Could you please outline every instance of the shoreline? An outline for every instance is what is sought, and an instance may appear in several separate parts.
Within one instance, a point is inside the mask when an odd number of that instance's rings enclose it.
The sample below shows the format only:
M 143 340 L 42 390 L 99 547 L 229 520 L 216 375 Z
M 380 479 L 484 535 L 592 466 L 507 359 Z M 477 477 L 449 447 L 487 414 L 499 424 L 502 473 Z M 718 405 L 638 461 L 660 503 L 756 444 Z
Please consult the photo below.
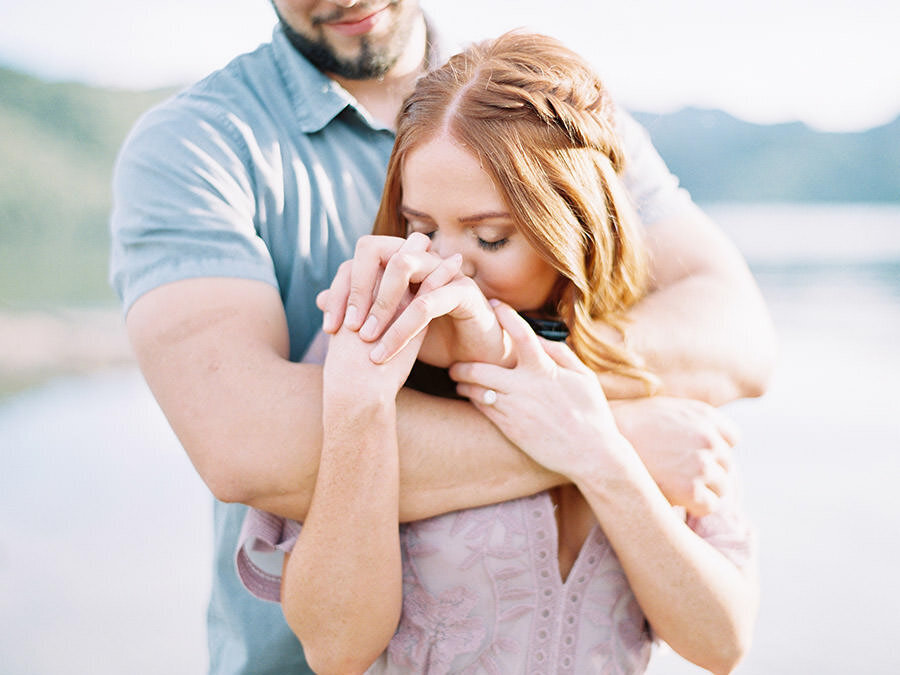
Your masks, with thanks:
M 59 376 L 84 374 L 104 369 L 136 364 L 128 341 L 123 320 L 119 308 L 99 308 L 93 309 L 59 308 L 61 309 L 0 310 L 0 401 Z

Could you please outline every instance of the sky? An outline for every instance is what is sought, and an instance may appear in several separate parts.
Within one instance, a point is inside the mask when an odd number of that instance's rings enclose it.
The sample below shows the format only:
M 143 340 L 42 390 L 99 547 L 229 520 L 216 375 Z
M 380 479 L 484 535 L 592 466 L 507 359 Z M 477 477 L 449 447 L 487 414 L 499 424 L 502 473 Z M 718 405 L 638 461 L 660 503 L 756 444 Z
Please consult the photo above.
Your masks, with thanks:
M 900 115 L 900 2 L 893 0 L 461 0 L 421 0 L 443 30 L 462 42 L 493 36 L 509 28 L 524 27 L 554 35 L 590 59 L 620 103 L 630 109 L 667 113 L 688 105 L 721 109 L 750 122 L 769 123 L 799 120 L 823 131 L 853 131 L 883 124 Z M 275 17 L 267 0 L 159 0 L 140 2 L 129 0 L 0 0 L 0 62 L 52 80 L 76 80 L 98 85 L 140 89 L 190 83 L 269 38 Z

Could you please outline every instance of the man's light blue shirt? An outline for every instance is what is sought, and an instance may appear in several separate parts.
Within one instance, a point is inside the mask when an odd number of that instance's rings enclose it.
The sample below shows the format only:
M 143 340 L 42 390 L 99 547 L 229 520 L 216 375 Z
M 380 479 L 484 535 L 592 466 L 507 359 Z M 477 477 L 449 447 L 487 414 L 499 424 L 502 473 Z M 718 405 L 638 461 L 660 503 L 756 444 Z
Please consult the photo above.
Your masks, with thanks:
M 328 286 L 339 264 L 352 255 L 357 237 L 370 231 L 379 201 L 394 134 L 371 118 L 346 91 L 299 56 L 278 29 L 271 43 L 234 60 L 226 67 L 142 117 L 121 151 L 115 174 L 111 279 L 127 310 L 145 292 L 171 281 L 201 277 L 238 277 L 263 281 L 279 288 L 289 323 L 292 359 L 298 360 L 321 324 L 321 315 L 314 302 L 316 294 Z M 215 570 L 209 610 L 210 672 L 219 675 L 236 673 L 275 674 L 306 672 L 301 647 L 285 623 L 279 606 L 259 601 L 241 587 L 234 570 L 234 547 L 246 507 L 215 503 Z

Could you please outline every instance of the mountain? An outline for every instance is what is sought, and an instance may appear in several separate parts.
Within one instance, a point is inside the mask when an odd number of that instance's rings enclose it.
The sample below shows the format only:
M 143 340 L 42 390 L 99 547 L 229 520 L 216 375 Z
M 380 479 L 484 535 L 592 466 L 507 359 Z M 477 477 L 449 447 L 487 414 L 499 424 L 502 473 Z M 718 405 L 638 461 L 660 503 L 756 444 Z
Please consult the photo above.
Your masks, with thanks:
M 758 125 L 739 120 L 721 111 L 688 108 L 669 115 L 635 113 L 635 117 L 648 129 L 656 147 L 671 169 L 698 202 L 900 202 L 900 116 L 889 124 L 861 132 L 849 133 L 828 133 L 816 131 L 799 122 L 773 125 Z
M 0 271 L 0 308 L 65 303 L 111 303 L 115 300 L 106 281 L 111 172 L 116 153 L 135 119 L 151 105 L 171 94 L 172 90 L 132 91 L 99 88 L 75 83 L 49 83 L 17 71 L 0 67 Z M 719 111 L 687 109 L 668 115 L 634 113 L 648 129 L 660 153 L 697 201 L 826 201 L 900 202 L 900 121 L 860 133 L 820 133 L 799 123 L 765 126 L 746 123 Z

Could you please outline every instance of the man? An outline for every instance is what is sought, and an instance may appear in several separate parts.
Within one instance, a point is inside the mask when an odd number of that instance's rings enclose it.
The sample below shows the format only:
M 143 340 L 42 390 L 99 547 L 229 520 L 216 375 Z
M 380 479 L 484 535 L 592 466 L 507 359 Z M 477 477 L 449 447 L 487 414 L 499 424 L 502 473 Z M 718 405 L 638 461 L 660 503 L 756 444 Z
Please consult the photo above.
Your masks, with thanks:
M 401 104 L 422 69 L 441 60 L 437 39 L 414 0 L 272 0 L 280 21 L 271 43 L 237 60 L 143 117 L 129 138 L 116 165 L 112 277 L 127 312 L 127 328 L 145 377 L 196 468 L 216 497 L 217 566 L 209 613 L 211 673 L 302 673 L 302 651 L 275 607 L 257 602 L 238 586 L 231 561 L 245 503 L 302 521 L 314 485 L 321 439 L 320 368 L 296 363 L 322 322 L 313 300 L 372 223 L 393 138 L 392 125 Z M 759 294 L 740 256 L 679 190 L 641 131 L 623 117 L 630 170 L 627 181 L 645 224 L 653 256 L 654 292 L 632 313 L 634 345 L 662 380 L 665 393 L 719 403 L 762 391 L 771 363 L 771 332 Z M 401 453 L 401 518 L 408 520 L 533 493 L 558 483 L 559 478 L 531 463 L 467 403 L 404 392 L 398 403 L 398 430 Z M 712 508 L 724 481 L 730 433 L 726 422 L 704 405 L 664 398 L 617 404 L 617 419 L 670 499 L 700 512 Z M 605 378 L 604 387 L 611 397 L 638 397 L 626 383 Z

